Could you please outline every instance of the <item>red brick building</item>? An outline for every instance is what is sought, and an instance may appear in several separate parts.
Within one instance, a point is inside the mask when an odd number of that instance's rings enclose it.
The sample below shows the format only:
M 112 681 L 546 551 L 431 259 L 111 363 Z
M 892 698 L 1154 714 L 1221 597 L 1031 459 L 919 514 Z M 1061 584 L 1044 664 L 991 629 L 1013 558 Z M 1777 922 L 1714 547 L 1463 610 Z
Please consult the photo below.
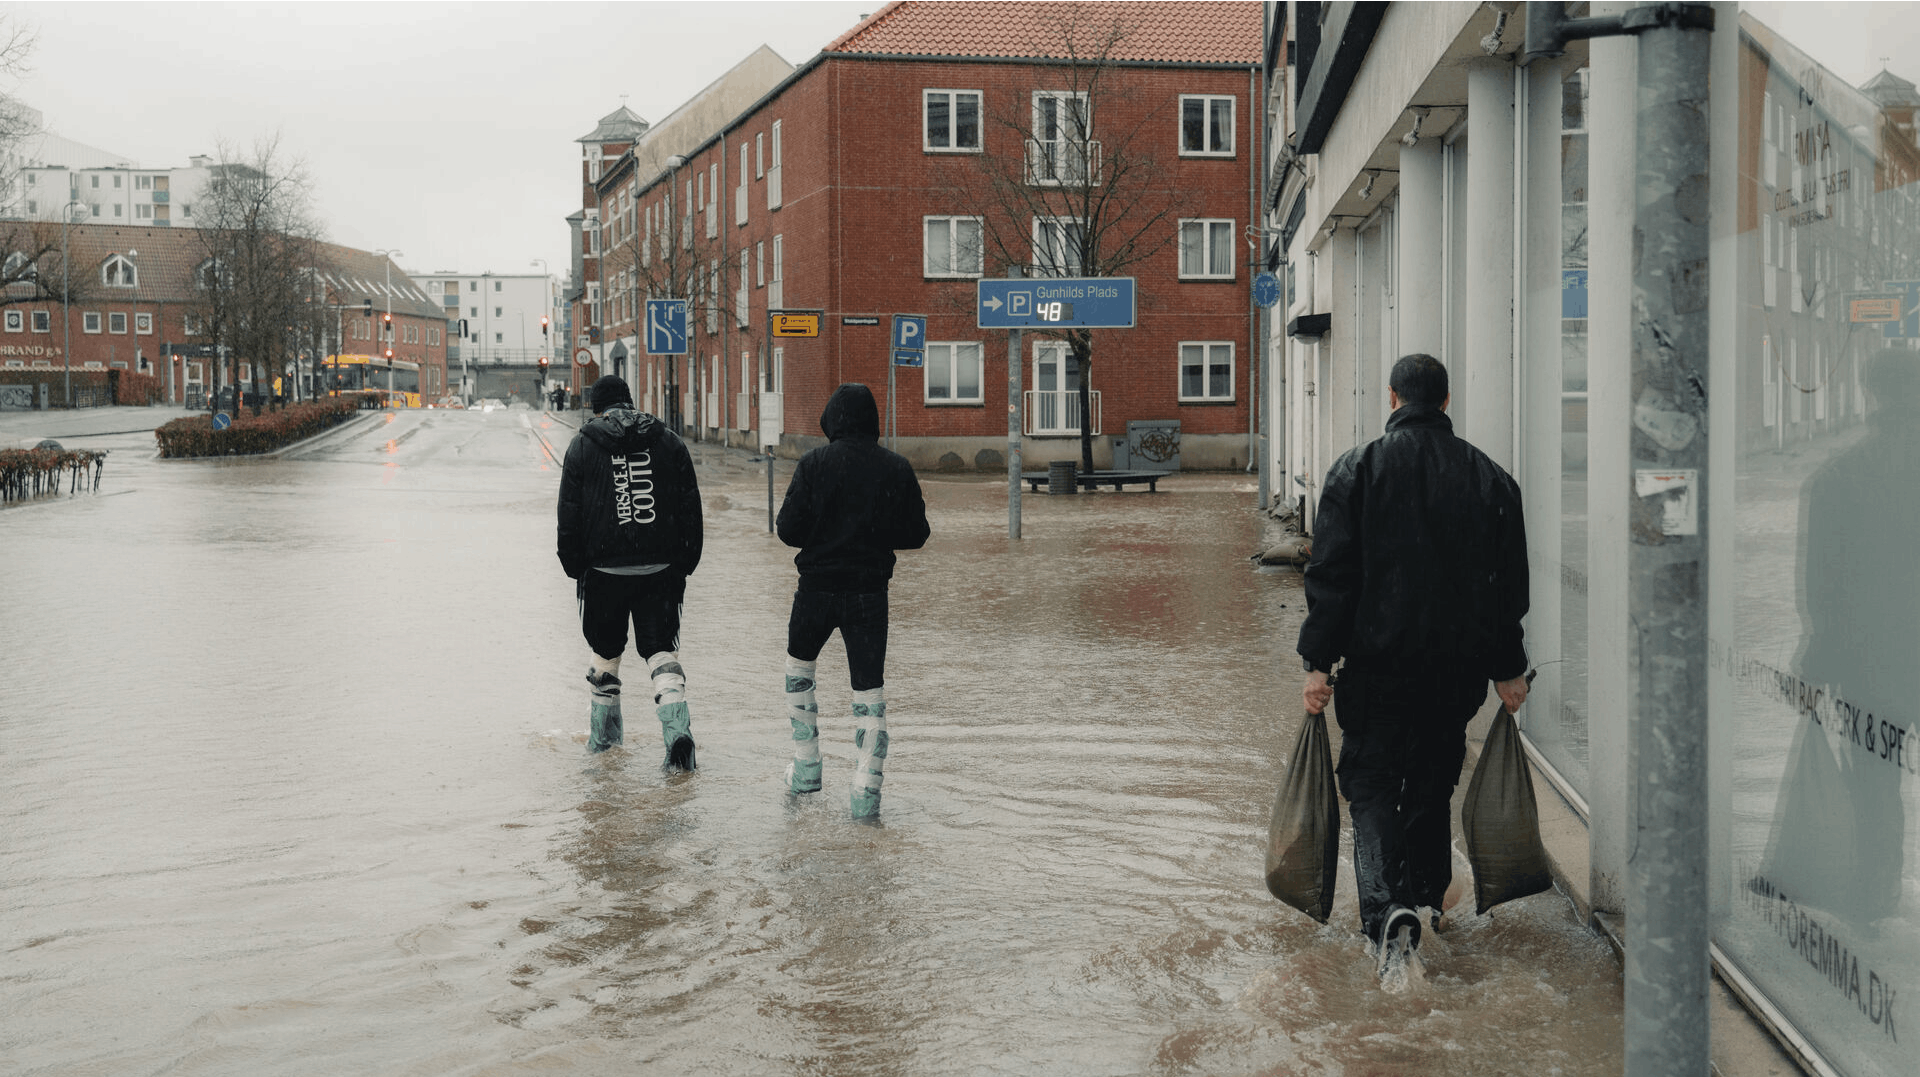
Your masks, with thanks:
M 628 377 L 643 408 L 676 418 L 694 437 L 755 445 L 763 407 L 782 411 L 780 452 L 791 457 L 822 441 L 817 415 L 838 383 L 870 384 L 886 413 L 892 314 L 928 316 L 925 366 L 893 368 L 898 448 L 919 466 L 1002 468 L 1009 410 L 1008 332 L 977 328 L 976 281 L 1014 275 L 1131 276 L 1138 294 L 1134 328 L 1094 330 L 1090 365 L 1096 466 L 1109 466 L 1130 422 L 1179 422 L 1184 467 L 1244 468 L 1257 352 L 1246 229 L 1259 212 L 1261 8 L 1255 3 L 902 3 L 873 14 L 696 147 L 655 166 L 645 134 L 590 180 L 583 251 L 594 288 L 581 296 L 574 324 L 591 327 L 596 361 L 577 371 L 583 382 L 603 370 Z M 1020 356 L 1025 455 L 1032 462 L 1080 457 L 1077 367 L 1063 339 L 1027 331 Z M 671 361 L 647 354 L 645 299 L 668 294 L 690 299 L 689 354 Z M 817 338 L 769 338 L 768 309 L 821 311 Z M 1099 246 L 1094 263 L 1113 272 L 1085 272 L 1085 247 Z
M 23 282 L 6 286 L 8 302 L 0 308 L 0 377 L 13 382 L 42 371 L 57 377 L 70 363 L 73 370 L 122 370 L 159 378 L 163 400 L 197 404 L 214 380 L 214 347 L 204 325 L 206 302 L 195 282 L 207 259 L 203 237 L 197 231 L 125 226 L 74 225 L 69 229 L 43 222 L 8 222 L 0 226 L 0 241 L 10 262 L 46 248 L 35 270 L 45 276 L 39 286 Z M 319 243 L 312 272 L 314 312 L 311 332 L 292 334 L 287 355 L 297 362 L 294 381 L 282 368 L 280 391 L 303 397 L 312 394 L 312 357 L 317 354 L 356 381 L 355 369 L 377 369 L 373 383 L 385 387 L 386 356 L 380 326 L 392 309 L 394 387 L 420 392 L 429 399 L 446 392 L 446 316 L 384 255 Z M 216 382 L 227 387 L 238 373 L 243 391 L 256 392 L 246 355 Z M 62 246 L 69 252 L 71 280 L 61 280 Z M 62 284 L 68 286 L 70 302 L 61 303 Z

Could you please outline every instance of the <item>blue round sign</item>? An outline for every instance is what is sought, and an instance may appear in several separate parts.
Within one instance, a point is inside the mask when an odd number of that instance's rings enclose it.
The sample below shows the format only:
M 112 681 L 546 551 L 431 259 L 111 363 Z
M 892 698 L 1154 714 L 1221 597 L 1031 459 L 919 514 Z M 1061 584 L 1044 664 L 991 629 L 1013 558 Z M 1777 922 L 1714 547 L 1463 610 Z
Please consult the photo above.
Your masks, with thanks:
M 1263 308 L 1269 308 L 1275 305 L 1281 297 L 1281 285 L 1277 277 L 1272 273 L 1262 272 L 1255 277 L 1253 284 L 1253 296 L 1257 305 Z
M 219 412 L 214 416 L 212 424 L 215 430 L 224 430 L 230 427 L 233 421 L 230 415 L 224 412 Z

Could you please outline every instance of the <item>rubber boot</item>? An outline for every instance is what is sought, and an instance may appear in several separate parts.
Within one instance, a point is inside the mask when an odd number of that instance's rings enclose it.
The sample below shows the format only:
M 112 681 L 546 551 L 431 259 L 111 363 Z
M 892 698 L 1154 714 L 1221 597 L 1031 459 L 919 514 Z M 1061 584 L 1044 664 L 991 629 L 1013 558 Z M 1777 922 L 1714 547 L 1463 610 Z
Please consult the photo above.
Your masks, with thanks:
M 787 656 L 785 675 L 785 692 L 793 746 L 793 756 L 786 772 L 789 791 L 795 794 L 818 792 L 822 784 L 822 765 L 818 742 L 817 705 L 815 695 L 816 663 L 803 661 Z
M 667 751 L 665 763 L 668 767 L 690 771 L 695 769 L 695 746 L 690 731 L 690 714 L 686 703 L 684 674 L 674 651 L 657 653 L 647 660 L 653 685 L 655 705 Z
M 623 743 L 623 725 L 620 707 L 620 694 L 621 682 L 617 675 L 620 658 L 605 659 L 595 655 L 586 677 L 591 689 L 589 747 L 589 753 L 597 753 Z
M 885 722 L 884 689 L 855 691 L 853 707 L 856 727 L 854 741 L 857 752 L 851 795 L 852 816 L 858 820 L 877 816 L 880 808 L 884 761 L 888 753 L 889 742 Z

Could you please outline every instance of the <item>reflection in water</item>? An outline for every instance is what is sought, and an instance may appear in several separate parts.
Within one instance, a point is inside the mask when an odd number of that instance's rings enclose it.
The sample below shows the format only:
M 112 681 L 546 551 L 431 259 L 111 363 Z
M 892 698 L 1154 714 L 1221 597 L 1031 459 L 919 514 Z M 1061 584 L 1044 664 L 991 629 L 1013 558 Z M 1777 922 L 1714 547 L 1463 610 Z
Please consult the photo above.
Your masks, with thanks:
M 1349 855 L 1331 927 L 1307 922 L 1267 896 L 1260 876 L 1265 817 L 1299 708 L 1291 649 L 1304 608 L 1297 573 L 1253 573 L 1246 557 L 1266 545 L 1247 483 L 1191 474 L 1147 492 L 1026 498 L 1025 539 L 1006 541 L 1004 486 L 928 478 L 933 543 L 903 560 L 894 584 L 888 715 L 899 735 L 878 824 L 850 821 L 851 720 L 836 704 L 821 725 L 827 789 L 794 799 L 781 778 L 790 747 L 781 677 L 793 553 L 766 533 L 765 470 L 709 448 L 699 454 L 710 557 L 690 580 L 681 652 L 701 724 L 701 770 L 669 775 L 644 748 L 585 754 L 573 592 L 551 559 L 553 474 L 537 472 L 515 415 L 435 411 L 387 459 L 385 433 L 243 467 L 128 465 L 129 493 L 8 518 L 15 583 L 0 617 L 0 650 L 19 660 L 0 688 L 1 904 L 9 910 L 0 987 L 0 1053 L 29 1072 L 600 1074 L 614 1072 L 849 1075 L 1618 1072 L 1620 972 L 1608 949 L 1551 893 L 1513 903 L 1426 942 L 1424 982 L 1383 995 L 1357 931 Z M 821 682 L 846 684 L 843 652 L 827 647 Z M 76 554 L 98 567 L 79 579 L 59 567 Z

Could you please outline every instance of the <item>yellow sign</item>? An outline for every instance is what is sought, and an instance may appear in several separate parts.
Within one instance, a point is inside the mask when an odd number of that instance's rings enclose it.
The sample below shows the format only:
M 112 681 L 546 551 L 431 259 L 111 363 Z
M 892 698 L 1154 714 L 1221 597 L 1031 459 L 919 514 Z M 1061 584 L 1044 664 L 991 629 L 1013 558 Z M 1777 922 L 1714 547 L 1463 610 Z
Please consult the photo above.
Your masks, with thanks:
M 1848 301 L 1849 321 L 1854 324 L 1893 323 L 1902 321 L 1901 304 L 1901 295 L 1897 293 L 1850 296 Z
M 821 317 L 817 312 L 800 313 L 794 312 L 771 312 L 772 333 L 773 337 L 818 337 Z

